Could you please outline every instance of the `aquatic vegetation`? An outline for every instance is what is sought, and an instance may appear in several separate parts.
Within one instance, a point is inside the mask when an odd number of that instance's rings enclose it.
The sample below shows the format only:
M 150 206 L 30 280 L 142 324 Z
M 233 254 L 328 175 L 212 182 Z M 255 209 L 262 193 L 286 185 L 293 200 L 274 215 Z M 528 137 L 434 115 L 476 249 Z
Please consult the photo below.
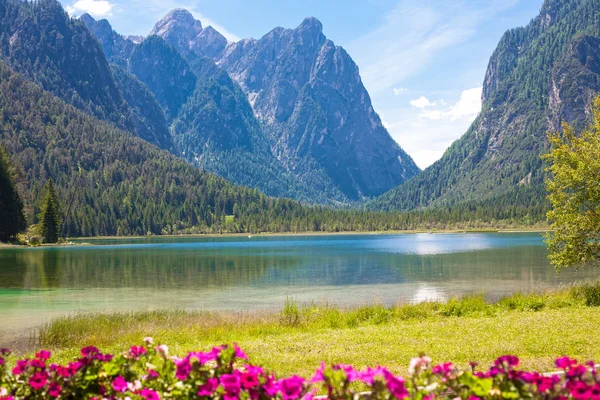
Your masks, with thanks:
M 143 346 L 134 345 L 119 355 L 105 354 L 95 347 L 89 346 L 81 349 L 80 356 L 65 365 L 50 363 L 51 353 L 45 350 L 39 351 L 31 358 L 11 360 L 9 349 L 0 349 L 0 400 L 30 399 L 101 399 L 142 399 L 149 400 L 173 398 L 198 399 L 279 399 L 283 400 L 312 399 L 322 392 L 322 398 L 335 399 L 472 399 L 530 398 L 535 399 L 600 399 L 600 378 L 593 362 L 582 364 L 568 357 L 560 357 L 554 364 L 560 371 L 551 375 L 517 369 L 521 361 L 515 356 L 509 355 L 498 358 L 488 370 L 478 371 L 476 362 L 464 370 L 450 362 L 434 365 L 430 357 L 422 356 L 411 359 L 407 377 L 398 376 L 384 366 L 359 370 L 349 365 L 321 365 L 309 379 L 295 375 L 282 378 L 259 366 L 250 363 L 245 353 L 237 345 L 213 347 L 210 351 L 189 352 L 184 358 L 169 355 L 169 348 L 163 344 L 155 346 L 153 338 L 147 337 Z

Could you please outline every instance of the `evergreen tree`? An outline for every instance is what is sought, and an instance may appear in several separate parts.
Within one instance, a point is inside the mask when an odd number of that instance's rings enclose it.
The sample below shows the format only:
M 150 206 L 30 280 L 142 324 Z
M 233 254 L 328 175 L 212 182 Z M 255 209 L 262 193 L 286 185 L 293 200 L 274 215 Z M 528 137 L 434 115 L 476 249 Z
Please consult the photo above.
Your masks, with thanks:
M 26 222 L 23 211 L 23 203 L 13 181 L 13 167 L 7 150 L 0 144 L 0 241 L 5 242 L 11 240 L 19 233 L 25 230 L 26 226 Z
M 44 243 L 54 243 L 58 242 L 60 234 L 61 217 L 59 200 L 56 191 L 53 180 L 50 179 L 47 185 L 46 194 L 40 218 L 41 224 L 41 233 Z

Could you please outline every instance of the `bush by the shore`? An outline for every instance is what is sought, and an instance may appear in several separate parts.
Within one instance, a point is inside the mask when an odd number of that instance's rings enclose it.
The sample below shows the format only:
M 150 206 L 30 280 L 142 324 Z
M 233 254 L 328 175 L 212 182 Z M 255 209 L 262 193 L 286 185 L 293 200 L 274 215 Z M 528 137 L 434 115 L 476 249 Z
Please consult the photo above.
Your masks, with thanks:
M 105 354 L 95 347 L 84 347 L 79 357 L 65 365 L 50 364 L 51 352 L 43 350 L 30 359 L 23 359 L 12 362 L 9 349 L 0 349 L 0 399 L 149 399 L 279 399 L 284 400 L 311 399 L 321 393 L 329 399 L 489 399 L 529 398 L 534 399 L 600 399 L 600 378 L 593 363 L 581 364 L 567 357 L 557 359 L 555 365 L 564 373 L 548 375 L 518 369 L 519 359 L 514 356 L 499 357 L 489 369 L 480 372 L 474 362 L 468 369 L 460 369 L 450 362 L 433 366 L 430 358 L 421 356 L 411 360 L 406 378 L 397 376 L 385 367 L 370 368 L 360 371 L 348 365 L 321 366 L 312 377 L 289 376 L 281 378 L 259 366 L 249 363 L 247 356 L 237 345 L 215 347 L 207 352 L 191 352 L 183 358 L 170 356 L 166 345 L 155 346 L 152 338 L 146 338 L 142 346 L 133 346 L 127 351 L 118 355 Z

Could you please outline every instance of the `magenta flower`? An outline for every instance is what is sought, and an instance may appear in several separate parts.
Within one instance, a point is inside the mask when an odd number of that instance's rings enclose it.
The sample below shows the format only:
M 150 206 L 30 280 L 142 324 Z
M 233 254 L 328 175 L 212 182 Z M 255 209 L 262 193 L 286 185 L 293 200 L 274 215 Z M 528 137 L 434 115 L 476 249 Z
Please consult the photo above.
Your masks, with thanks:
M 226 392 L 226 395 L 232 397 L 237 397 L 241 390 L 241 383 L 239 375 L 236 373 L 232 374 L 225 374 L 221 375 L 220 380 L 221 385 L 222 385 Z
M 128 384 L 124 377 L 122 376 L 118 376 L 112 381 L 111 385 L 113 389 L 116 392 L 122 393 L 126 391 L 128 388 Z
M 0 348 L 0 355 L 5 356 L 7 356 L 11 354 L 11 350 L 7 348 Z
M 70 375 L 70 376 L 74 375 L 84 366 L 81 362 L 77 361 L 78 362 L 73 362 L 69 363 L 68 367 L 68 371 Z
M 273 397 L 277 394 L 279 390 L 279 386 L 274 376 L 270 375 L 266 377 L 266 379 L 263 388 L 265 392 L 268 396 Z
M 191 365 L 189 356 L 184 359 L 176 363 L 176 378 L 180 380 L 186 380 L 191 372 L 192 368 L 192 365 Z
M 56 382 L 51 382 L 49 386 L 49 388 L 48 392 L 49 396 L 56 398 L 60 396 L 62 392 L 62 387 Z
M 45 369 L 46 365 L 45 362 L 40 359 L 34 359 L 30 361 L 29 360 L 29 365 L 35 368 L 41 369 Z
M 160 400 L 158 393 L 153 390 L 145 388 L 140 393 L 141 396 L 146 400 Z
M 40 371 L 33 375 L 29 380 L 29 385 L 35 390 L 39 390 L 45 387 L 47 383 L 48 377 L 47 373 L 42 371 Z
M 506 355 L 508 356 L 503 356 L 495 360 L 494 364 L 499 367 L 504 366 L 511 368 L 518 366 L 520 361 L 519 360 L 516 356 Z
M 0 366 L 4 366 L 5 365 L 5 361 L 4 358 L 0 357 Z
M 12 369 L 12 373 L 15 375 L 19 375 L 26 371 L 28 363 L 28 361 L 26 358 L 25 360 L 21 360 L 17 361 L 16 366 Z
M 147 352 L 146 348 L 139 346 L 132 346 L 129 352 L 132 358 L 138 359 L 141 356 L 146 354 Z
M 369 368 L 363 372 L 359 372 L 359 379 L 363 381 L 365 383 L 372 386 L 376 377 L 377 376 L 382 374 L 382 368 Z
M 237 343 L 234 343 L 235 356 L 236 358 L 248 360 L 248 358 L 246 354 L 241 349 L 238 345 Z
M 100 353 L 99 349 L 93 346 L 88 346 L 83 348 L 82 347 L 81 352 L 82 356 L 90 358 L 96 357 L 95 356 Z
M 567 369 L 573 366 L 577 365 L 577 361 L 568 357 L 561 357 L 563 358 L 558 358 L 555 362 L 555 366 L 558 368 L 563 369 Z
M 199 386 L 198 389 L 197 395 L 201 397 L 209 397 L 213 395 L 219 384 L 217 379 L 215 378 L 211 378 L 204 384 Z
M 240 376 L 240 382 L 241 386 L 245 389 L 250 389 L 255 388 L 260 384 L 258 376 L 255 372 L 245 372 L 247 373 L 242 373 Z
M 46 350 L 42 350 L 37 353 L 36 354 L 36 358 L 46 361 L 50 358 L 51 354 L 51 352 Z
M 320 368 L 316 370 L 315 374 L 313 376 L 309 382 L 311 384 L 320 383 L 325 381 L 324 373 L 326 368 L 326 363 L 322 361 Z
M 295 375 L 291 377 L 286 379 L 282 379 L 277 382 L 280 392 L 284 400 L 292 400 L 299 399 L 302 395 L 304 389 L 305 383 L 305 379 Z
M 147 369 L 147 372 L 149 379 L 155 379 L 159 377 L 159 376 L 158 372 L 152 369 Z
M 392 395 L 399 399 L 408 398 L 409 394 L 405 386 L 405 381 L 400 377 L 395 377 L 392 373 L 387 370 L 383 370 L 383 374 L 386 380 L 386 386 Z

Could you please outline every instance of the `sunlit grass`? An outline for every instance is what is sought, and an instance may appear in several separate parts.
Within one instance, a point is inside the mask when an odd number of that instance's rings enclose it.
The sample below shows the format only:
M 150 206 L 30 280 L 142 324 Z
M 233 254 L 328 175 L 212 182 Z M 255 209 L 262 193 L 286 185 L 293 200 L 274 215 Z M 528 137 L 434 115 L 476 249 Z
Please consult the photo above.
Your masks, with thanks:
M 359 367 L 386 365 L 400 372 L 404 371 L 410 358 L 423 352 L 439 361 L 453 361 L 464 364 L 474 360 L 487 364 L 501 354 L 515 354 L 522 358 L 524 367 L 550 371 L 554 358 L 567 354 L 583 360 L 600 359 L 600 335 L 596 334 L 600 319 L 600 283 L 596 282 L 570 286 L 558 291 L 513 295 L 491 305 L 481 296 L 471 296 L 442 303 L 432 302 L 415 305 L 402 304 L 392 307 L 375 304 L 357 308 L 344 308 L 320 304 L 300 305 L 289 299 L 280 313 L 256 312 L 234 313 L 167 311 L 84 315 L 58 319 L 41 332 L 41 346 L 53 349 L 60 362 L 75 357 L 79 348 L 86 345 L 94 345 L 110 352 L 119 352 L 146 336 L 153 336 L 156 342 L 169 344 L 173 355 L 193 350 L 206 349 L 217 344 L 237 342 L 246 350 L 252 360 L 282 374 L 310 374 L 323 360 L 332 363 L 348 363 Z

